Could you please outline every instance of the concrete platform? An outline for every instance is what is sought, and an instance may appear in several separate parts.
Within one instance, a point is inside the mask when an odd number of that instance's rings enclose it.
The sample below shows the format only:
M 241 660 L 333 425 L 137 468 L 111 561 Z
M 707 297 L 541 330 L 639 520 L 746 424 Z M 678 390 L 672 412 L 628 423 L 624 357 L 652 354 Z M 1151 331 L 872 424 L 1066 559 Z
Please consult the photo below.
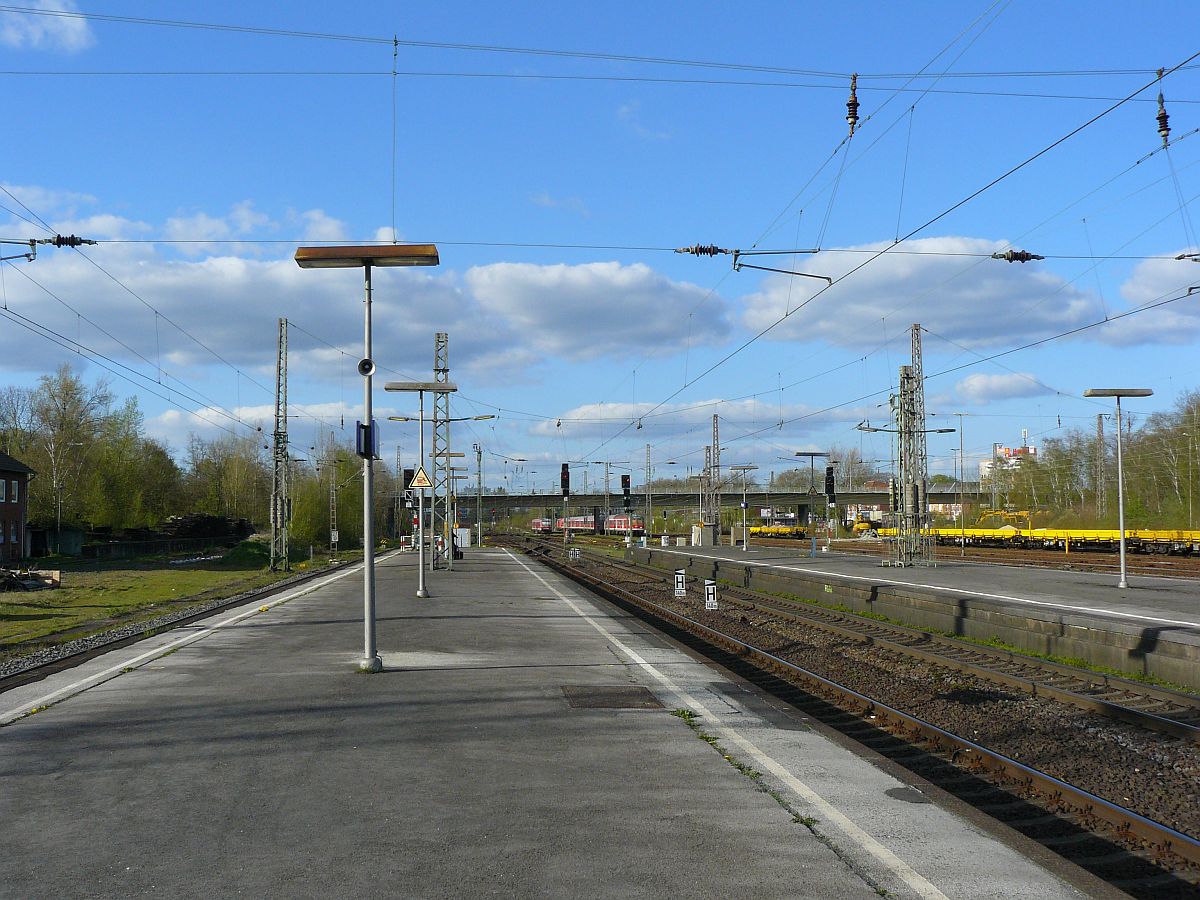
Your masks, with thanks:
M 939 793 L 902 782 L 771 699 L 697 661 L 667 639 L 520 556 L 485 549 L 430 578 L 431 600 L 416 600 L 413 555 L 395 553 L 379 563 L 379 642 L 386 671 L 372 676 L 354 671 L 361 654 L 361 571 L 349 570 L 235 613 L 229 612 L 0 696 L 0 846 L 4 847 L 0 896 L 13 898 L 166 896 L 339 897 L 875 897 L 1061 898 L 1105 895 L 1107 891 L 1020 838 L 990 836 L 975 819 L 931 801 Z M 671 712 L 678 708 L 696 714 L 695 728 Z M 764 773 L 753 779 L 732 763 Z
M 793 550 L 755 547 L 752 539 L 750 550 L 729 547 L 707 548 L 650 548 L 675 555 L 709 555 L 736 563 L 785 567 L 811 574 L 831 574 L 879 583 L 955 591 L 1009 605 L 1054 608 L 1119 621 L 1197 629 L 1200 634 L 1200 579 L 1133 575 L 1128 578 L 1128 588 L 1118 588 L 1115 574 L 989 564 L 959 560 L 956 548 L 940 548 L 934 567 L 893 568 L 881 565 L 882 547 L 878 555 L 820 550 L 812 557 L 808 543 Z
M 631 550 L 633 558 L 665 569 L 684 568 L 695 577 L 712 577 L 766 592 L 786 593 L 878 614 L 915 626 L 981 639 L 996 638 L 1026 650 L 1073 658 L 1127 672 L 1151 675 L 1200 691 L 1200 579 L 1131 576 L 1128 588 L 1118 589 L 1114 575 L 966 562 L 944 555 L 934 567 L 895 568 L 882 566 L 879 558 L 858 553 L 820 552 L 811 557 L 808 545 L 794 549 L 755 548 L 752 541 L 750 550 L 726 547 L 651 548 Z

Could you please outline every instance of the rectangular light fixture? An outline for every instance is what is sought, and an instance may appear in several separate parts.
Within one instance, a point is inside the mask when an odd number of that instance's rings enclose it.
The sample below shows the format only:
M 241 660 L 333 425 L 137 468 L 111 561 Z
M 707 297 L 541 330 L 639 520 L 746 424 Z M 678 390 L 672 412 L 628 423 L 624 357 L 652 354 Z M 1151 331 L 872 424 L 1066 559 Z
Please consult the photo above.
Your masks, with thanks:
M 1083 397 L 1147 397 L 1153 395 L 1153 390 L 1144 388 L 1107 388 L 1105 389 L 1088 389 L 1084 391 Z
M 385 391 L 396 392 L 418 392 L 449 393 L 458 391 L 456 385 L 448 382 L 415 382 L 386 382 L 384 387 Z
M 401 266 L 436 266 L 441 262 L 435 244 L 396 245 L 387 245 L 298 247 L 294 259 L 301 268 L 342 268 L 372 266 L 390 267 Z

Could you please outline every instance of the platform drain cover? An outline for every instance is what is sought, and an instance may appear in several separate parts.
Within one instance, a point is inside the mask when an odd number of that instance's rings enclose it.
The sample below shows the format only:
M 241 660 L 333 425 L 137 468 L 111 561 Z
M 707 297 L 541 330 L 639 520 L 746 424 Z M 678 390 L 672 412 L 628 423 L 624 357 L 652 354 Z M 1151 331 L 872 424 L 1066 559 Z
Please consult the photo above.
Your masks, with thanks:
M 561 689 L 570 707 L 577 708 L 642 709 L 659 709 L 663 706 L 652 693 L 644 687 L 625 685 L 563 685 Z

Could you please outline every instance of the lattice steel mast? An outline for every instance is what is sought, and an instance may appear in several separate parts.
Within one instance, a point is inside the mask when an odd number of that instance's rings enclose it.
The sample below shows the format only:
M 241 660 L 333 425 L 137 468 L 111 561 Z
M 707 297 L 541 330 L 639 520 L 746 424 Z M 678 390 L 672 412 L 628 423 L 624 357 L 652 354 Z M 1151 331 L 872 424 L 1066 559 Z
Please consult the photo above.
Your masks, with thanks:
M 288 524 L 289 514 L 288 473 L 287 392 L 287 318 L 279 318 L 278 324 L 276 397 L 272 455 L 273 465 L 270 517 L 271 533 L 270 567 L 271 571 L 290 570 L 288 555 Z
M 710 476 L 711 513 L 713 522 L 717 527 L 717 532 L 714 543 L 719 544 L 721 520 L 721 487 L 720 464 L 719 417 L 715 413 L 712 418 L 712 469 Z
M 704 467 L 701 477 L 701 523 L 706 526 L 711 526 L 712 520 L 711 474 L 712 468 L 712 446 L 705 446 L 705 458 Z
M 899 467 L 897 491 L 897 532 L 891 562 L 898 566 L 927 565 L 934 563 L 934 544 L 928 532 L 927 461 L 922 355 L 920 325 L 912 325 L 912 360 L 910 365 L 899 367 L 899 392 L 892 399 L 899 445 Z
M 433 470 L 431 515 L 432 535 L 441 535 L 448 553 L 450 545 L 450 494 L 452 483 L 450 477 L 450 409 L 449 392 L 435 392 L 434 397 L 432 443 Z M 434 381 L 440 383 L 448 383 L 448 333 L 438 332 L 435 336 Z M 438 553 L 430 553 L 430 570 L 436 568 Z

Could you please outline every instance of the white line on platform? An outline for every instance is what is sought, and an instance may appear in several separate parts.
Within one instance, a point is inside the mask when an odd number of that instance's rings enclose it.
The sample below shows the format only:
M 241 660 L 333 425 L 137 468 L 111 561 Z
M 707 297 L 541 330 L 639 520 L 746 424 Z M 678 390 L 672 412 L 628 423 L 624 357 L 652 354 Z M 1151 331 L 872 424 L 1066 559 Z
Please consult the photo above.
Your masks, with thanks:
M 1115 610 L 1074 605 L 1064 602 L 1041 601 L 1028 598 L 984 592 L 942 585 L 903 581 L 889 578 L 875 578 L 803 567 L 748 560 L 729 560 L 724 557 L 655 548 L 656 552 L 718 560 L 742 565 L 755 566 L 861 581 L 876 584 L 884 584 L 944 591 L 971 596 L 1039 606 L 1063 610 L 1092 613 L 1159 624 L 1181 625 L 1200 629 L 1200 621 L 1180 620 L 1122 612 Z
M 0 713 L 0 726 L 9 725 L 36 712 L 111 680 L 130 668 L 134 668 L 174 650 L 206 638 L 220 629 L 235 625 L 250 617 L 319 589 L 335 581 L 360 571 L 363 564 L 357 564 L 346 570 L 297 588 L 267 602 L 236 614 L 204 629 L 124 660 L 90 676 L 81 679 L 12 709 Z
M 873 857 L 919 896 L 928 900 L 949 900 L 941 891 L 793 774 L 784 766 L 768 755 L 732 726 L 725 724 L 718 715 L 625 644 L 594 618 L 517 556 L 506 550 L 505 552 L 639 667 L 676 697 L 681 706 L 696 711 L 720 731 L 723 738 L 740 749 L 741 753 L 753 759 L 758 767 L 770 772 L 804 801 L 817 809 L 822 820 L 833 823 L 847 838 Z

